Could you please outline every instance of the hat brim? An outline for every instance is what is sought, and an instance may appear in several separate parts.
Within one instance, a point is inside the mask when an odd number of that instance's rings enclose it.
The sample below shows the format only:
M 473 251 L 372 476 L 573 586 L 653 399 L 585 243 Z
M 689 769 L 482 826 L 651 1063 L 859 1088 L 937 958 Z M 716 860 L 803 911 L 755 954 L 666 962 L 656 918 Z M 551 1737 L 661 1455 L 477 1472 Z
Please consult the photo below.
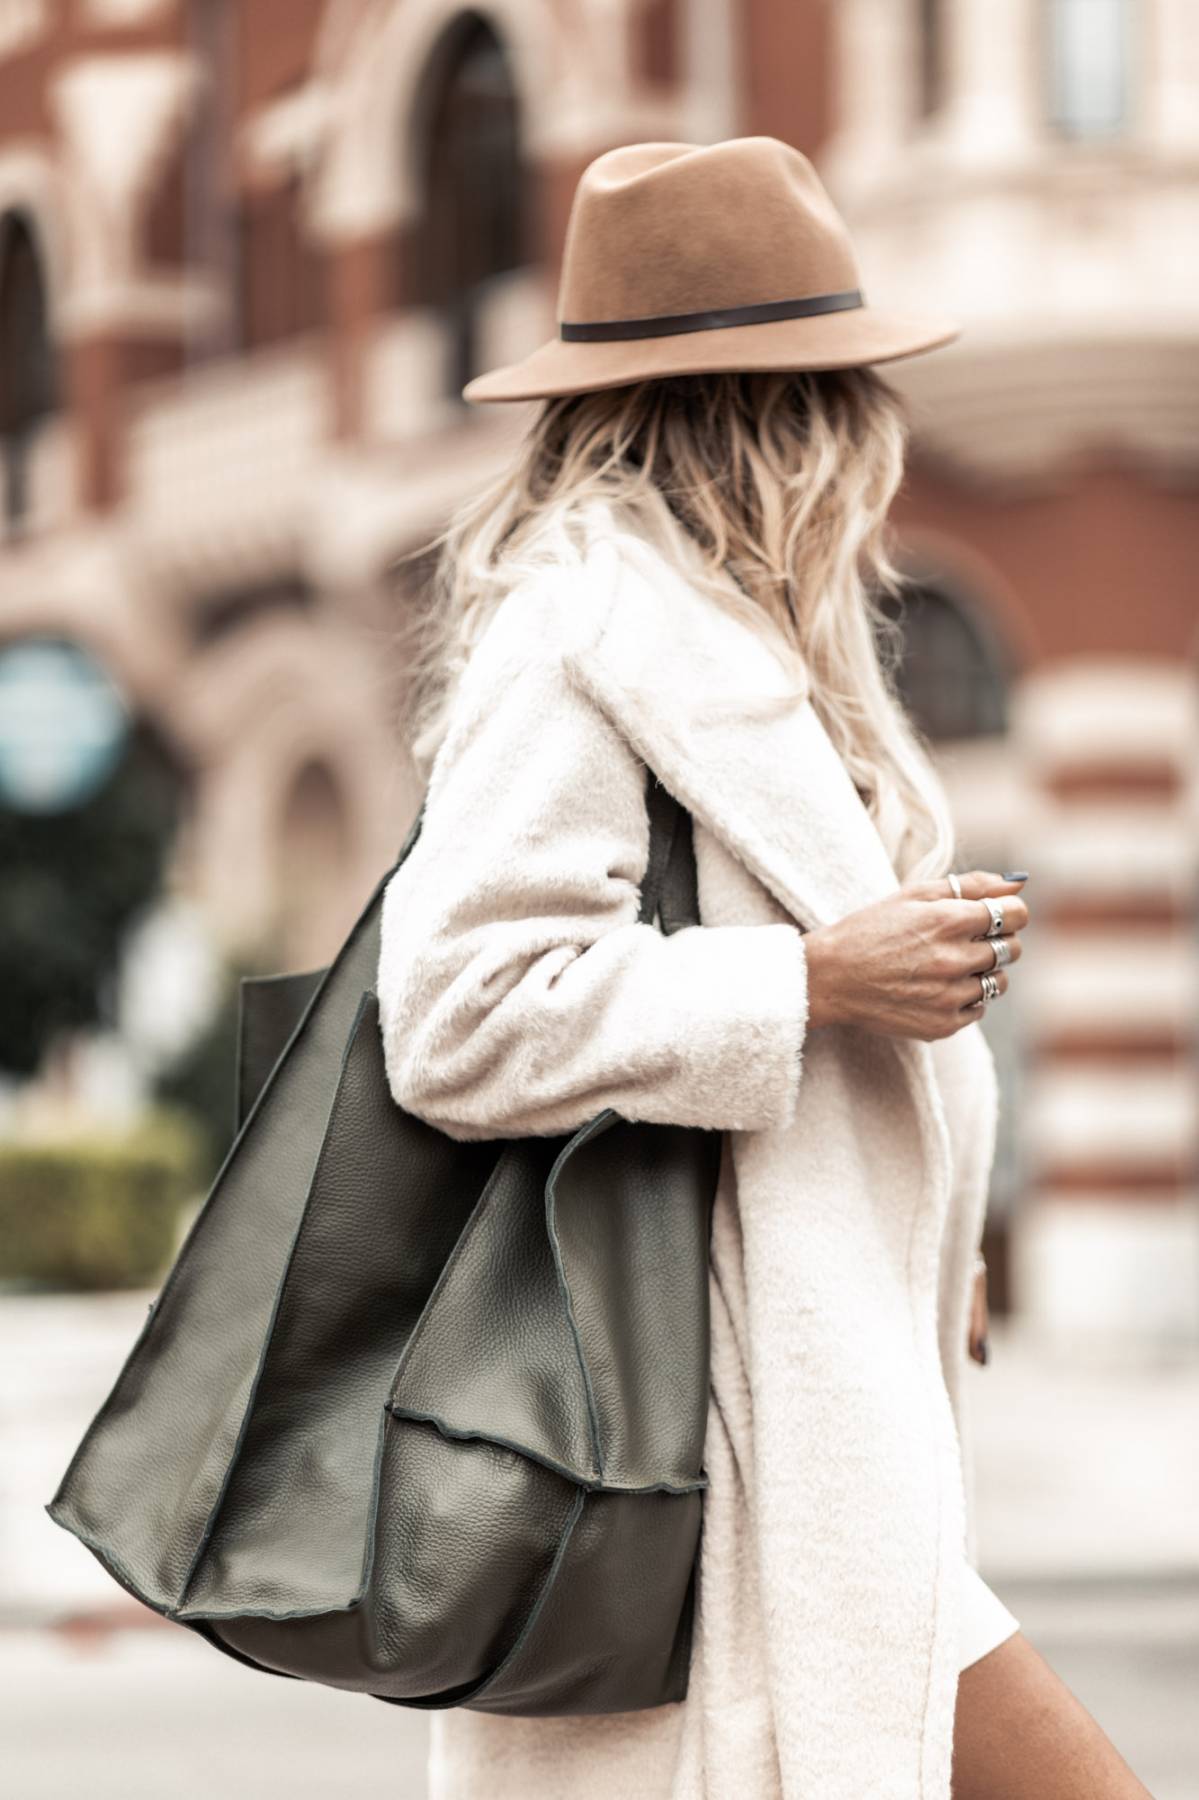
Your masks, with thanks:
M 735 371 L 809 371 L 881 363 L 919 354 L 949 343 L 959 336 L 963 327 L 956 321 L 864 307 L 853 310 L 759 324 L 717 328 L 638 339 L 567 343 L 559 338 L 549 339 L 523 359 L 476 376 L 462 388 L 462 398 L 473 404 L 555 397 L 677 374 Z

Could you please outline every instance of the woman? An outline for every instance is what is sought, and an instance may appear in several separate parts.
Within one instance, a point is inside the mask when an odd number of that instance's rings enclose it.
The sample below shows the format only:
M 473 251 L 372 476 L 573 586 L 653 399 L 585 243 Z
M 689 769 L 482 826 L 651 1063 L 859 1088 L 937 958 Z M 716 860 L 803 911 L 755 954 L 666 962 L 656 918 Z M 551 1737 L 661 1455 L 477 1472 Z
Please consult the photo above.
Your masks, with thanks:
M 977 1021 L 1021 953 L 1024 871 L 951 873 L 952 832 L 942 792 L 880 660 L 874 592 L 899 585 L 882 533 L 902 472 L 906 429 L 898 396 L 869 365 L 946 343 L 957 327 L 866 307 L 847 234 L 806 159 L 776 139 L 752 137 L 710 147 L 644 144 L 602 155 L 583 175 L 570 217 L 556 339 L 519 364 L 475 379 L 468 400 L 545 399 L 512 467 L 447 533 L 416 691 L 416 758 L 429 777 L 422 833 L 385 895 L 378 989 L 389 1080 L 398 1103 L 458 1137 L 569 1132 L 609 1105 L 629 1118 L 711 1127 L 724 1133 L 711 1256 L 712 1340 L 705 1515 L 689 1693 L 682 1704 L 611 1716 L 546 1719 L 434 1714 L 432 1800 L 949 1800 L 1132 1797 L 1146 1792 L 977 1575 L 963 1449 L 966 1338 L 982 1361 L 986 1308 L 975 1275 L 997 1108 L 993 1062 Z M 702 927 L 667 937 L 636 919 L 647 854 L 646 764 L 692 813 Z

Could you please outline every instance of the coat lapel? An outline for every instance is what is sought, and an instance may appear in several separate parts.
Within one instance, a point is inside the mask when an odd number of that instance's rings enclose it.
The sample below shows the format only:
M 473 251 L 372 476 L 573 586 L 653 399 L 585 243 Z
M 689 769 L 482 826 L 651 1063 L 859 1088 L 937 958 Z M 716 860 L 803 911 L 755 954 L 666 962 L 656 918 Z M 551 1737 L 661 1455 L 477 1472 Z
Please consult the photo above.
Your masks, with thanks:
M 883 841 L 810 700 L 779 708 L 777 701 L 793 684 L 765 638 L 688 580 L 642 537 L 612 528 L 594 536 L 583 567 L 588 603 L 572 608 L 574 634 L 565 655 L 569 672 L 683 804 L 746 865 L 799 923 L 810 928 L 829 922 L 896 889 L 898 881 Z
M 887 850 L 841 758 L 809 700 L 771 710 L 769 700 L 789 691 L 791 679 L 759 630 L 734 616 L 694 584 L 642 536 L 621 529 L 604 513 L 583 564 L 583 594 L 572 593 L 564 660 L 568 671 L 682 803 L 752 872 L 800 925 L 813 930 L 897 890 L 899 882 Z M 941 1233 L 952 1187 L 952 1149 L 931 1043 L 893 1037 L 889 1041 L 907 1069 L 926 1157 L 929 1203 L 927 1230 Z

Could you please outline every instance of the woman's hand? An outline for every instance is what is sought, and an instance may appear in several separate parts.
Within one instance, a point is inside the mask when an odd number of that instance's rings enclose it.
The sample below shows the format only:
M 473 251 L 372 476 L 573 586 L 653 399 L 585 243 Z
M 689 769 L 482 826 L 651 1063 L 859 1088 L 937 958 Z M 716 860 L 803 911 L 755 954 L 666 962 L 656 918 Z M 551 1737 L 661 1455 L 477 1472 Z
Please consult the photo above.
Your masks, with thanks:
M 977 1362 L 985 1365 L 988 1360 L 988 1335 L 989 1317 L 986 1268 L 983 1259 L 979 1257 L 975 1273 L 968 1333 L 967 1346 L 970 1356 Z
M 1026 901 L 1019 896 L 1024 883 L 993 872 L 976 870 L 960 875 L 962 898 L 955 897 L 946 878 L 904 884 L 897 892 L 806 934 L 808 974 L 808 1028 L 833 1023 L 849 1024 L 880 1033 L 929 1041 L 947 1037 L 981 1017 L 981 974 L 996 968 L 994 940 L 984 937 L 991 920 L 983 899 L 1003 899 L 1004 933 L 1013 963 L 1023 953 L 1019 934 L 1030 918 Z M 994 976 L 1000 995 L 1008 988 L 1008 970 L 1000 968 Z

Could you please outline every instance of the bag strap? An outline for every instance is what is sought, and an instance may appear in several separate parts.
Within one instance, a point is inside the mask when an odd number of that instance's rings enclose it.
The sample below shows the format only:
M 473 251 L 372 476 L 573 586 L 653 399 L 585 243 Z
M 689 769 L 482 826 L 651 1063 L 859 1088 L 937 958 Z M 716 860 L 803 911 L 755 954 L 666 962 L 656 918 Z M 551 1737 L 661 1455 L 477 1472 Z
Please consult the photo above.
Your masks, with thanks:
M 418 839 L 424 821 L 427 799 L 427 790 L 422 795 L 417 812 L 412 821 L 398 852 L 392 873 L 402 864 Z
M 650 827 L 649 859 L 643 884 L 639 922 L 653 923 L 656 915 L 665 934 L 699 922 L 696 866 L 694 856 L 691 815 L 659 780 L 652 769 L 647 769 L 647 805 Z
M 665 934 L 700 922 L 691 815 L 666 788 L 651 769 L 647 768 L 646 796 L 650 830 L 648 864 L 642 887 L 639 922 L 653 923 L 657 917 Z M 395 868 L 403 862 L 419 836 L 425 812 L 426 796 L 422 796 L 420 806 L 399 851 Z

